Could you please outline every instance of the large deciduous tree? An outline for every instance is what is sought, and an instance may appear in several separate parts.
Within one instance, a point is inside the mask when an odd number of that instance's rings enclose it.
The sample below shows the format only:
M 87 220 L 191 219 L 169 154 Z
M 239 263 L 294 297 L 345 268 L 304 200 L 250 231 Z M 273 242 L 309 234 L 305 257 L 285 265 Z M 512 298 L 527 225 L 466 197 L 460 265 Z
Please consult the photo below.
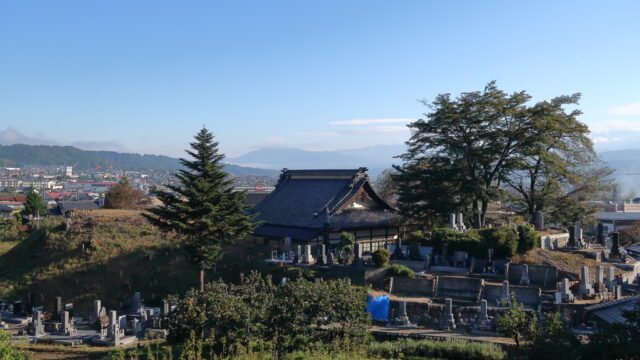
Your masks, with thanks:
M 600 162 L 595 153 L 592 142 L 588 137 L 589 128 L 577 120 L 582 111 L 577 109 L 567 112 L 564 107 L 577 105 L 580 98 L 579 93 L 571 96 L 560 96 L 548 101 L 540 102 L 529 108 L 529 117 L 532 124 L 531 131 L 523 135 L 529 138 L 527 145 L 516 154 L 520 159 L 519 165 L 507 179 L 508 186 L 517 195 L 513 198 L 519 211 L 532 220 L 536 211 L 541 211 L 556 221 L 568 223 L 578 220 L 585 220 L 591 209 L 585 206 L 585 200 L 612 189 L 611 176 L 612 170 Z
M 179 170 L 175 175 L 180 183 L 176 185 L 168 185 L 169 191 L 159 191 L 155 193 L 162 202 L 163 206 L 149 209 L 150 214 L 144 215 L 151 223 L 166 231 L 173 231 L 185 237 L 192 260 L 200 272 L 200 290 L 204 289 L 204 272 L 212 267 L 221 257 L 221 244 L 239 239 L 251 232 L 256 225 L 252 216 L 247 215 L 246 193 L 233 190 L 233 181 L 223 169 L 224 154 L 218 153 L 218 144 L 211 133 L 204 127 L 195 137 L 195 141 L 190 144 L 192 150 L 185 150 L 192 160 L 180 159 L 184 169 Z
M 525 91 L 508 94 L 497 88 L 495 82 L 491 82 L 481 91 L 463 93 L 454 99 L 448 94 L 439 95 L 432 103 L 424 103 L 432 109 L 421 119 L 409 125 L 413 136 L 407 141 L 408 151 L 399 157 L 403 160 L 402 166 L 396 166 L 400 209 L 405 216 L 416 219 L 423 219 L 459 211 L 473 215 L 474 226 L 483 227 L 490 202 L 509 198 L 518 212 L 532 218 L 536 211 L 543 211 L 553 218 L 564 221 L 579 220 L 587 211 L 582 200 L 599 191 L 607 190 L 609 170 L 599 163 L 592 146 L 587 126 L 578 121 L 580 110 L 566 111 L 564 106 L 577 104 L 581 95 L 563 96 L 529 106 L 530 97 Z
M 483 226 L 489 202 L 498 197 L 501 187 L 512 169 L 516 167 L 519 159 L 516 155 L 520 149 L 527 146 L 527 133 L 531 131 L 532 124 L 529 120 L 526 103 L 531 99 L 524 91 L 508 95 L 491 82 L 481 91 L 463 93 L 454 100 L 449 94 L 441 94 L 430 104 L 423 102 L 433 110 L 426 114 L 426 119 L 421 119 L 409 125 L 413 136 L 407 141 L 408 151 L 400 157 L 405 163 L 395 168 L 399 173 L 398 179 L 402 184 L 399 189 L 400 201 L 405 204 L 401 210 L 411 207 L 433 211 L 442 215 L 451 210 L 471 210 L 476 228 Z M 422 211 L 408 215 L 421 215 Z

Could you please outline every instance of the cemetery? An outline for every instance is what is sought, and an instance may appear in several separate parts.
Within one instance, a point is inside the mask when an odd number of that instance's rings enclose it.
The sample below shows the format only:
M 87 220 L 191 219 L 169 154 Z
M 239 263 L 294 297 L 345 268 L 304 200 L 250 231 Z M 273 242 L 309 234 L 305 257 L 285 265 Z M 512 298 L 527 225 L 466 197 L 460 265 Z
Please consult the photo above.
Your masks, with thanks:
M 454 244 L 444 243 L 438 252 L 435 247 L 420 246 L 418 253 L 398 237 L 393 245 L 385 246 L 391 254 L 391 264 L 406 266 L 414 271 L 415 277 L 386 275 L 387 268 L 377 269 L 372 268 L 371 252 L 363 252 L 361 244 L 354 244 L 353 256 L 348 261 L 354 279 L 364 278 L 364 282 L 373 286 L 370 296 L 370 308 L 376 329 L 387 335 L 391 333 L 420 336 L 420 329 L 424 329 L 423 334 L 433 334 L 432 330 L 440 330 L 439 336 L 447 337 L 446 332 L 494 336 L 500 341 L 496 321 L 510 306 L 512 301 L 523 304 L 526 310 L 539 316 L 550 311 L 563 313 L 576 332 L 594 332 L 601 321 L 595 313 L 605 308 L 613 308 L 620 303 L 631 306 L 637 293 L 640 264 L 620 246 L 617 232 L 607 233 L 603 224 L 598 224 L 592 229 L 583 226 L 578 222 L 567 231 L 545 227 L 540 213 L 534 225 L 539 235 L 540 248 L 529 253 L 542 252 L 547 256 L 571 257 L 570 264 L 554 265 L 546 263 L 533 263 L 525 256 L 514 256 L 514 260 L 528 260 L 516 263 L 509 258 L 496 256 L 493 248 L 484 256 L 473 256 L 471 252 L 447 249 Z M 330 244 L 291 246 L 290 239 L 284 239 L 284 252 L 274 251 L 268 262 L 283 262 L 292 266 L 321 268 L 342 267 L 336 260 L 340 255 Z M 448 229 L 461 233 L 468 231 L 464 224 L 462 214 L 451 214 Z
M 125 297 L 121 303 L 113 309 L 103 306 L 101 300 L 95 300 L 89 313 L 79 313 L 74 310 L 74 303 L 64 303 L 62 297 L 57 297 L 49 304 L 35 304 L 32 297 L 25 303 L 18 301 L 11 302 L 0 300 L 0 315 L 2 319 L 1 325 L 4 330 L 14 334 L 15 341 L 22 341 L 26 340 L 36 344 L 48 344 L 70 346 L 88 345 L 101 346 L 120 346 L 138 342 L 142 339 L 166 339 L 167 332 L 164 328 L 163 323 L 171 308 L 168 302 L 164 300 L 161 308 L 145 306 L 140 293 L 136 292 L 130 297 Z

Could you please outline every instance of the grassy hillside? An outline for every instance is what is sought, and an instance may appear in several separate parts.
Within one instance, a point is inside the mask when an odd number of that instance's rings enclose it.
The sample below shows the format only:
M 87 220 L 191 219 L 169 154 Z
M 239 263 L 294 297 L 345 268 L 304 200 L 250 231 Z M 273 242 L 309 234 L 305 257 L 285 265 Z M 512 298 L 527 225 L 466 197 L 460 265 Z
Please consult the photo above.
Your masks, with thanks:
M 70 218 L 68 228 L 62 219 L 47 220 L 43 227 L 28 234 L 24 240 L 12 243 L 0 242 L 0 298 L 15 299 L 25 299 L 28 292 L 34 292 L 36 303 L 48 306 L 52 304 L 56 296 L 63 296 L 64 302 L 72 302 L 82 310 L 89 308 L 94 299 L 101 299 L 106 306 L 117 306 L 125 294 L 140 290 L 148 304 L 159 303 L 165 294 L 181 292 L 197 284 L 197 274 L 189 262 L 177 239 L 160 232 L 146 222 L 139 212 L 120 210 L 98 210 L 77 213 Z M 231 248 L 228 252 L 235 255 L 227 255 L 215 273 L 208 274 L 209 279 L 217 277 L 234 278 L 257 262 L 248 261 Z M 257 258 L 262 258 L 261 245 L 240 244 L 237 248 L 253 250 Z

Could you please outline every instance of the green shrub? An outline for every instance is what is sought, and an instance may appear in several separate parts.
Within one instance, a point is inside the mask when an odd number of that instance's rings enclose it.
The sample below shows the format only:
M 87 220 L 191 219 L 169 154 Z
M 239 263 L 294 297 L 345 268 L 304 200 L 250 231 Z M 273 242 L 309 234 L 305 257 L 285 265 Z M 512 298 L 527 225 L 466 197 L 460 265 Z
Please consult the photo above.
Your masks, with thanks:
M 391 266 L 390 266 L 387 271 L 387 275 L 391 276 L 400 277 L 406 277 L 411 278 L 415 277 L 415 275 L 414 271 L 403 265 L 395 264 Z
M 503 360 L 507 358 L 507 354 L 499 345 L 488 343 L 469 342 L 464 340 L 448 339 L 443 341 L 423 340 L 404 339 L 396 341 L 388 341 L 371 344 L 368 349 L 369 356 L 376 356 L 384 358 L 390 358 L 423 357 L 427 358 L 440 357 L 446 359 L 485 360 Z
M 539 246 L 537 233 L 531 225 L 527 224 L 522 224 L 517 226 L 518 238 L 518 252 L 523 253 L 538 247 Z
M 391 256 L 391 252 L 389 250 L 382 248 L 379 249 L 375 251 L 374 251 L 372 255 L 372 259 L 373 263 L 376 268 L 381 268 L 386 267 L 389 265 L 389 261 Z
M 171 297 L 169 301 L 177 306 L 171 313 L 168 320 L 170 340 L 174 342 L 188 342 L 195 333 L 200 340 L 205 340 L 211 352 L 219 354 L 230 349 L 246 348 L 254 343 L 272 344 L 277 352 L 289 352 L 295 350 L 307 351 L 322 346 L 327 349 L 333 346 L 340 350 L 359 350 L 369 339 L 370 316 L 365 310 L 367 289 L 353 286 L 346 280 L 320 281 L 308 281 L 303 278 L 296 281 L 289 281 L 283 286 L 274 284 L 269 276 L 264 277 L 254 271 L 249 276 L 243 276 L 239 285 L 218 281 L 207 284 L 204 292 L 193 289 L 182 297 Z
M 476 231 L 468 231 L 463 233 L 453 229 L 445 228 L 434 229 L 432 233 L 432 244 L 437 252 L 441 252 L 444 244 L 448 243 L 448 254 L 453 254 L 454 251 L 467 251 L 471 256 L 478 257 L 486 257 L 486 251 Z
M 478 230 L 480 236 L 485 248 L 485 258 L 486 256 L 486 249 L 490 248 L 494 249 L 494 256 L 500 258 L 512 257 L 516 253 L 518 246 L 518 236 L 516 231 L 509 227 L 500 227 L 498 228 L 489 228 Z
M 512 228 L 506 227 L 499 228 L 473 229 L 463 233 L 452 229 L 445 228 L 435 229 L 432 234 L 432 242 L 437 252 L 440 252 L 444 243 L 448 243 L 448 255 L 452 254 L 456 251 L 466 251 L 472 256 L 479 258 L 487 258 L 488 249 L 493 249 L 495 257 L 508 257 L 513 256 L 518 248 L 518 234 Z
M 25 353 L 14 348 L 11 344 L 11 335 L 5 332 L 0 327 L 0 359 L 5 360 L 30 360 L 32 357 Z

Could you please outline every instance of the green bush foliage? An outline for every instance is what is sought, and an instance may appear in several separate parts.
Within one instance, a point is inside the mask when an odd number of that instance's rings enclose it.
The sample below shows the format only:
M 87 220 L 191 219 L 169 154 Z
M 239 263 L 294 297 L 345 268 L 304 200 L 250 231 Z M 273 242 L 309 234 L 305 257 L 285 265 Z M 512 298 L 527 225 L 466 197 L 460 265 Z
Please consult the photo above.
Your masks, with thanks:
M 372 343 L 368 349 L 368 355 L 373 356 L 395 359 L 409 357 L 421 357 L 430 358 L 437 357 L 447 359 L 482 360 L 503 360 L 507 358 L 507 354 L 499 345 L 488 343 L 481 343 L 450 339 L 441 341 L 404 339 L 396 341 L 388 341 L 377 343 Z
M 518 225 L 517 229 L 518 237 L 518 252 L 523 253 L 533 249 L 539 247 L 538 236 L 534 228 L 530 225 L 525 223 Z
M 400 277 L 406 277 L 411 278 L 415 277 L 415 275 L 414 271 L 407 267 L 403 265 L 393 264 L 395 265 L 390 266 L 387 271 L 387 275 L 391 276 Z
M 11 335 L 7 333 L 0 327 L 0 359 L 5 360 L 28 360 L 32 359 L 30 355 L 16 349 L 11 345 Z
M 170 314 L 168 325 L 172 341 L 182 342 L 188 340 L 193 332 L 201 339 L 206 339 L 208 345 L 216 354 L 231 349 L 245 348 L 255 341 L 271 345 L 279 354 L 297 350 L 311 350 L 318 344 L 325 346 L 333 345 L 338 349 L 356 349 L 368 341 L 369 316 L 365 309 L 367 289 L 352 287 L 347 280 L 325 281 L 310 281 L 303 279 L 288 282 L 283 286 L 273 284 L 270 276 L 264 277 L 253 271 L 250 275 L 243 277 L 240 284 L 230 284 L 219 281 L 207 284 L 203 292 L 191 289 L 184 297 L 173 297 L 169 300 L 178 307 Z
M 516 231 L 509 227 L 500 227 L 498 228 L 489 228 L 477 230 L 485 249 L 485 258 L 486 256 L 486 249 L 490 248 L 494 249 L 494 257 L 509 257 L 516 254 L 518 245 L 518 239 Z
M 389 261 L 391 256 L 391 252 L 389 250 L 382 248 L 380 248 L 373 252 L 372 257 L 373 265 L 377 268 L 381 268 L 386 267 L 389 265 Z
M 441 251 L 443 243 L 448 243 L 448 251 L 452 255 L 454 251 L 466 251 L 472 256 L 479 258 L 487 258 L 487 249 L 493 249 L 495 257 L 509 257 L 515 254 L 518 247 L 518 237 L 516 231 L 508 227 L 501 227 L 497 228 L 489 228 L 477 230 L 475 229 L 469 230 L 463 233 L 452 229 L 444 228 L 435 229 L 432 233 L 432 243 L 437 251 Z

